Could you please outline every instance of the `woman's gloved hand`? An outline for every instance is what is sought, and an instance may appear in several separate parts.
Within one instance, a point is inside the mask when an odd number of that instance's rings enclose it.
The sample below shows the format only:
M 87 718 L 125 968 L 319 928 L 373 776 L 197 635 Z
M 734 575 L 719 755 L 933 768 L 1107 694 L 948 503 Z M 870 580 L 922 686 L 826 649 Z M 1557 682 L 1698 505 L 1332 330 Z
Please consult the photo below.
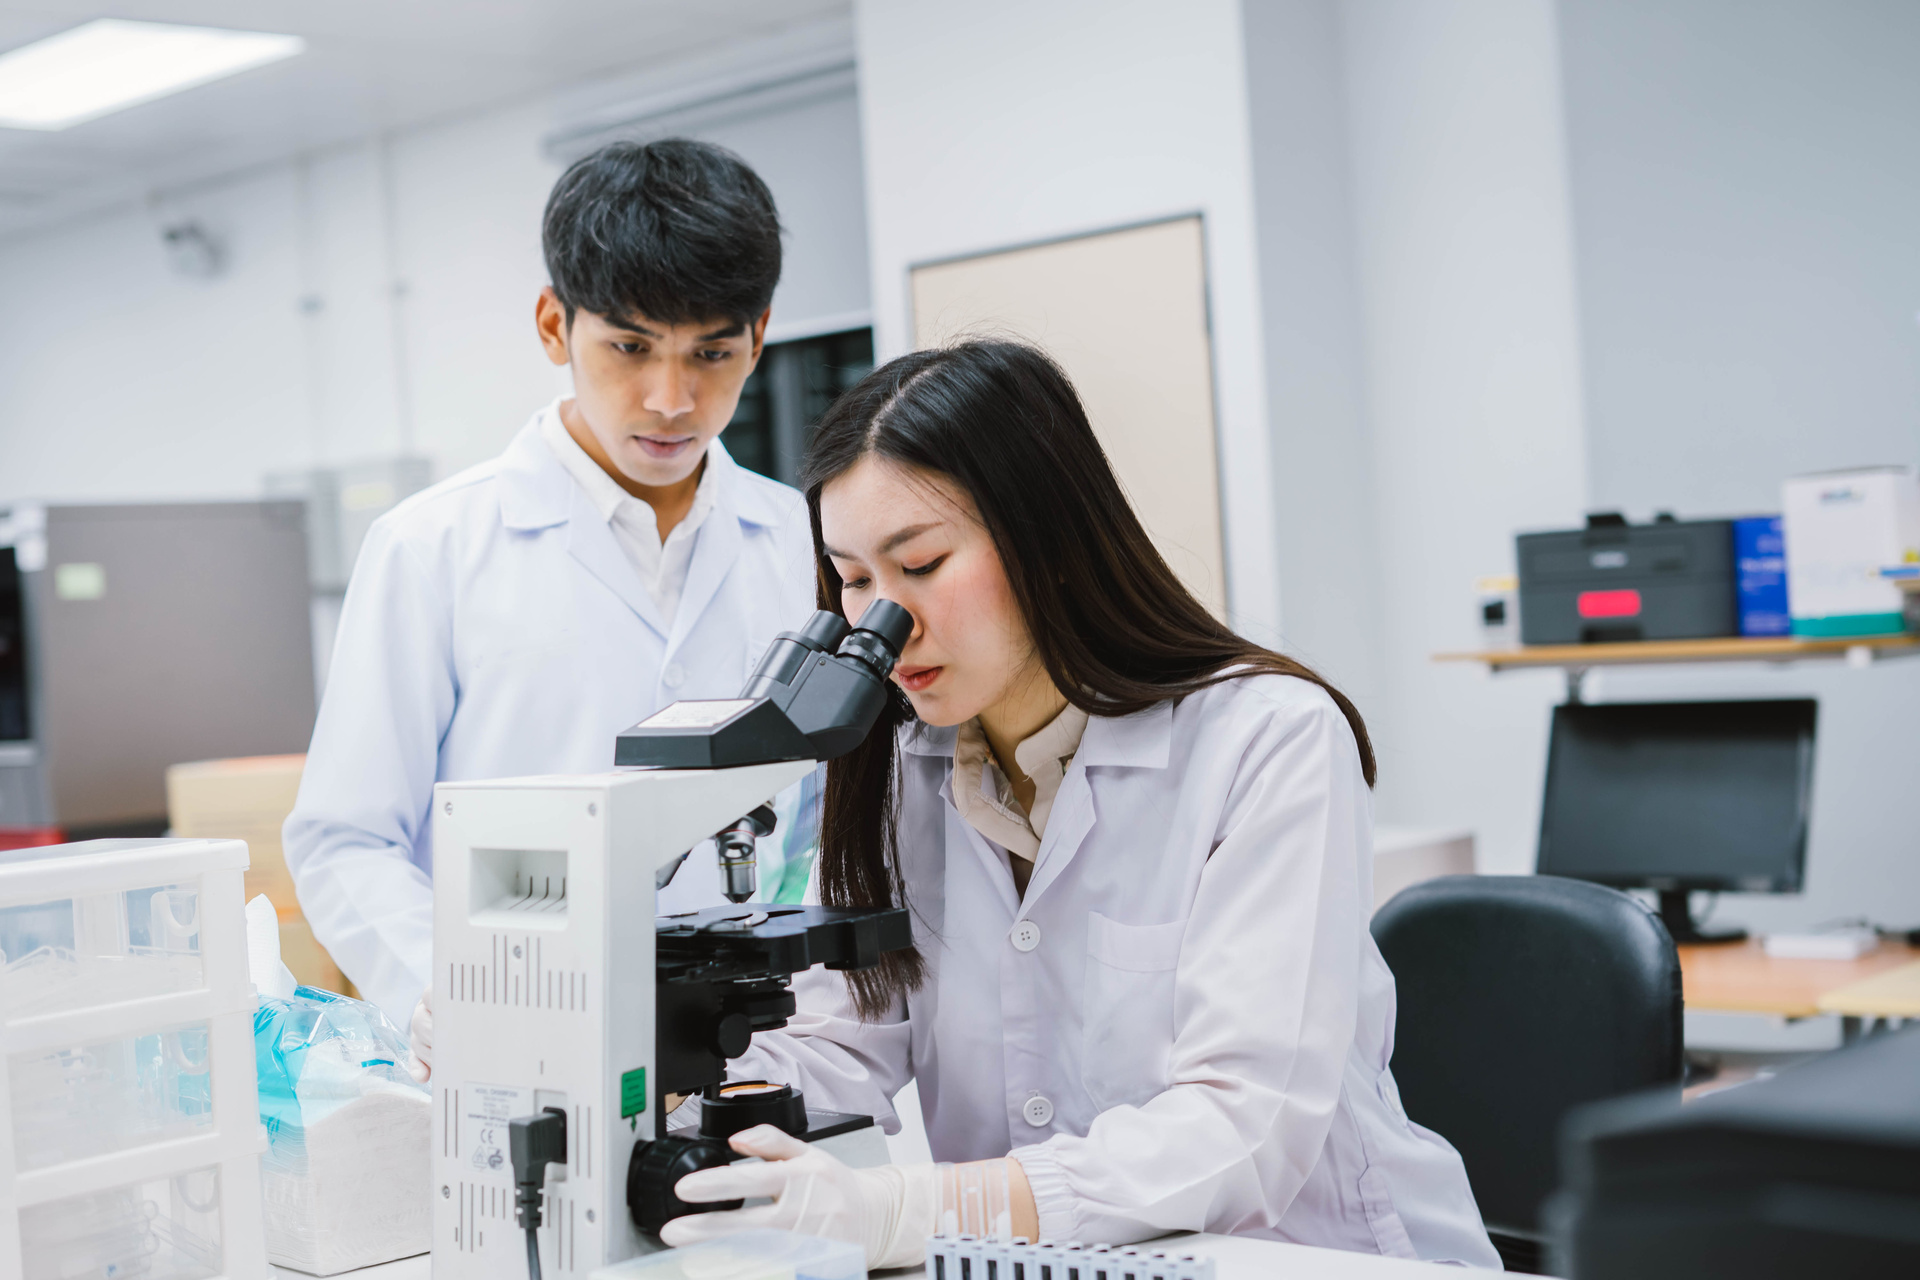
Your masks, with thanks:
M 410 1046 L 413 1060 L 408 1069 L 418 1083 L 425 1083 L 431 1075 L 431 1053 L 432 1019 L 429 988 L 418 1001 L 410 1019 Z
M 932 1164 L 853 1169 L 820 1149 L 767 1124 L 735 1134 L 729 1145 L 744 1155 L 759 1157 L 764 1163 L 743 1162 L 688 1174 L 675 1185 L 675 1194 L 688 1204 L 772 1196 L 774 1204 L 722 1212 L 688 1215 L 669 1221 L 661 1231 L 662 1241 L 676 1248 L 744 1230 L 775 1228 L 861 1244 L 869 1269 L 898 1267 L 921 1261 L 939 1209 L 935 1168 Z

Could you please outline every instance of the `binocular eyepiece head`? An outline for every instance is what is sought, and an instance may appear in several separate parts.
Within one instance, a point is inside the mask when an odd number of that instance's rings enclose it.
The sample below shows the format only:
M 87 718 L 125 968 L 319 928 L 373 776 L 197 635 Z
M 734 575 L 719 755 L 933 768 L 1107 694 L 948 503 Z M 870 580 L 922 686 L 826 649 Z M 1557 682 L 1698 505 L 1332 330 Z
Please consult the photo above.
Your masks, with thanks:
M 856 657 L 871 667 L 883 681 L 890 675 L 913 628 L 913 619 L 907 609 L 885 599 L 873 602 L 835 649 L 841 655 Z

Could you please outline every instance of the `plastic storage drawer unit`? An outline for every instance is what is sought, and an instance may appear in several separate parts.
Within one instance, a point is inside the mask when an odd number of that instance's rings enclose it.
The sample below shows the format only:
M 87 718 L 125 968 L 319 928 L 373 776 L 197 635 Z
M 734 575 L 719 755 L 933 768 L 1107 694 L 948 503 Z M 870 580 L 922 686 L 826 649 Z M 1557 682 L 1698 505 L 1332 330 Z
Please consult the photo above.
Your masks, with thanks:
M 246 846 L 232 840 L 103 840 L 0 853 L 0 1279 L 267 1280 L 258 1164 L 263 1141 L 256 1100 L 252 1013 L 242 901 Z

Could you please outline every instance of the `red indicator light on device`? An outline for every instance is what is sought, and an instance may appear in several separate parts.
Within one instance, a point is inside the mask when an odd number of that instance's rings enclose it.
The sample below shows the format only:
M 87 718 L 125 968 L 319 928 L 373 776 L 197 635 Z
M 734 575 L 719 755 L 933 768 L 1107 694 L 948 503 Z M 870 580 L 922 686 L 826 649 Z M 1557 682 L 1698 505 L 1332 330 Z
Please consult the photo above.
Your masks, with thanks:
M 1640 591 L 1631 589 L 1585 591 L 1577 597 L 1577 609 L 1580 617 L 1588 619 L 1616 618 L 1637 616 L 1641 612 L 1642 604 Z

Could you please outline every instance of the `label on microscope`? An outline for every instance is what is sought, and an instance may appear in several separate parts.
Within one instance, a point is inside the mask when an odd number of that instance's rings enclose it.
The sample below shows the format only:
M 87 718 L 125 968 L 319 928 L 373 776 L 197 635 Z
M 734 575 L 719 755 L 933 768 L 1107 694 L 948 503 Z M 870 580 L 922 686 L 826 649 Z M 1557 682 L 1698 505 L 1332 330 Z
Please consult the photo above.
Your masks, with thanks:
M 719 725 L 754 704 L 755 699 L 733 699 L 729 700 L 685 700 L 672 704 L 639 724 L 640 728 L 666 729 L 675 728 L 710 728 Z
M 460 1091 L 460 1155 L 465 1166 L 479 1173 L 498 1173 L 511 1180 L 512 1174 L 509 1145 L 509 1124 L 512 1119 L 533 1114 L 533 1092 L 532 1088 L 468 1083 Z

